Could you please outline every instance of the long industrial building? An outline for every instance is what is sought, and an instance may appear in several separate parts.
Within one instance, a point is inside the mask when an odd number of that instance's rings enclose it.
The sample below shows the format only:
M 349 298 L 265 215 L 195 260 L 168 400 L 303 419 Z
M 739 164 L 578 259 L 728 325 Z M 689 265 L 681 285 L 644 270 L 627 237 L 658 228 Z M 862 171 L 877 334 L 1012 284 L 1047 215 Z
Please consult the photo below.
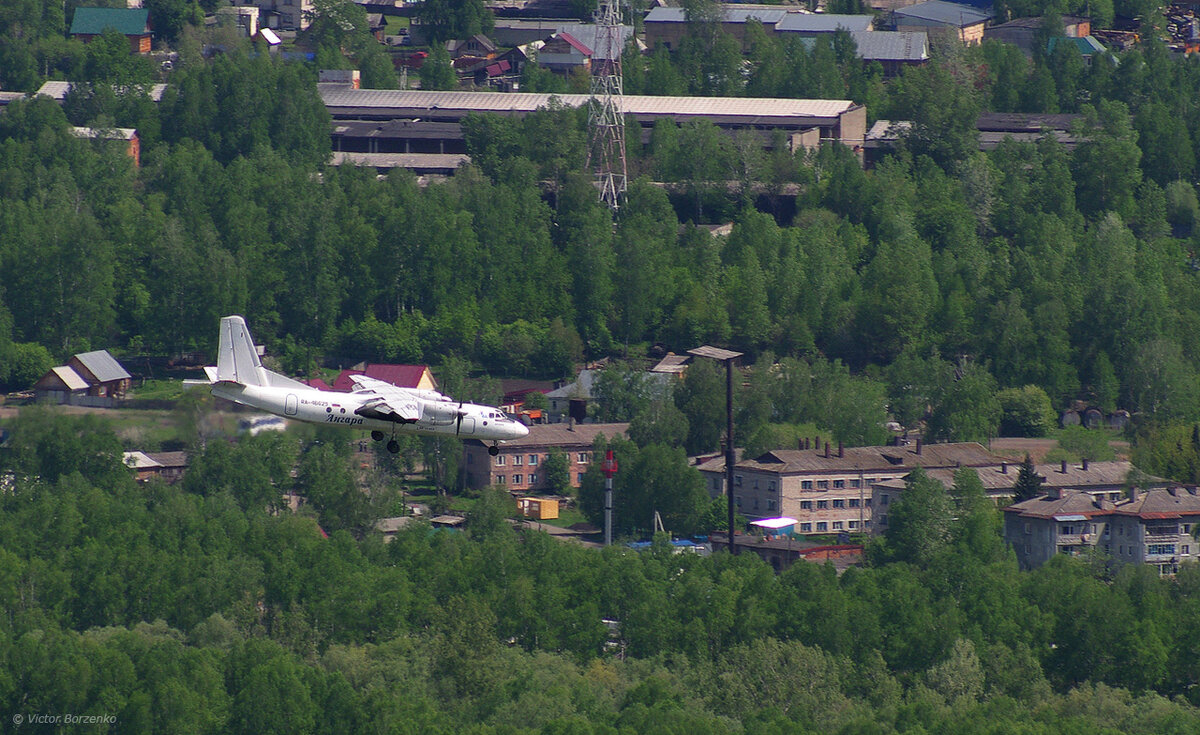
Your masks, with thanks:
M 553 100 L 571 107 L 584 106 L 590 95 L 446 91 L 378 90 L 354 89 L 351 85 L 320 84 L 320 94 L 334 121 L 334 151 L 371 153 L 458 152 L 462 151 L 461 120 L 472 113 L 490 113 L 519 117 L 550 105 Z M 621 112 L 636 119 L 647 134 L 658 120 L 669 119 L 679 124 L 704 119 L 726 130 L 785 131 L 794 147 L 811 147 L 823 142 L 839 142 L 861 152 L 866 132 L 866 108 L 849 100 L 806 100 L 802 99 L 645 96 L 629 95 L 621 98 Z

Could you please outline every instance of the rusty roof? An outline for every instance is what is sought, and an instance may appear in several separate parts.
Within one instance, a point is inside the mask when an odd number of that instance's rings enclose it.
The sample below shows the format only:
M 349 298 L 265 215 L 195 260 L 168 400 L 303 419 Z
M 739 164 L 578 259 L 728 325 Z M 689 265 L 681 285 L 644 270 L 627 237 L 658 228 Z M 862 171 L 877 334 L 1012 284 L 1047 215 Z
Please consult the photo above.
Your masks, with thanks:
M 624 436 L 628 429 L 629 423 L 587 423 L 581 424 L 555 423 L 553 424 L 535 424 L 529 427 L 529 434 L 519 439 L 506 440 L 501 447 L 502 451 L 515 447 L 525 448 L 551 446 L 566 446 L 570 447 L 591 446 L 597 436 L 602 434 L 609 438 L 619 435 Z M 479 440 L 466 440 L 482 444 Z

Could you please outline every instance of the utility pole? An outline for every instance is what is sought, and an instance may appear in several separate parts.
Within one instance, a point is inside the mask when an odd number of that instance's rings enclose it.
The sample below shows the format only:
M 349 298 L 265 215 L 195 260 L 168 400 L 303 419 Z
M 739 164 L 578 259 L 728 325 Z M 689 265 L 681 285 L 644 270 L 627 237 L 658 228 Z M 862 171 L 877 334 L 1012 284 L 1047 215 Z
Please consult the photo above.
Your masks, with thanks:
M 727 419 L 725 446 L 726 489 L 728 513 L 728 548 L 731 554 L 736 554 L 735 533 L 734 465 L 735 461 L 733 407 L 733 362 L 744 353 L 741 353 L 705 345 L 688 351 L 692 355 L 716 360 L 726 365 L 726 397 Z
M 604 527 L 604 546 L 610 546 L 612 541 L 613 475 L 618 471 L 618 463 L 613 454 L 612 449 L 607 449 L 602 466 L 602 471 L 605 476 Z

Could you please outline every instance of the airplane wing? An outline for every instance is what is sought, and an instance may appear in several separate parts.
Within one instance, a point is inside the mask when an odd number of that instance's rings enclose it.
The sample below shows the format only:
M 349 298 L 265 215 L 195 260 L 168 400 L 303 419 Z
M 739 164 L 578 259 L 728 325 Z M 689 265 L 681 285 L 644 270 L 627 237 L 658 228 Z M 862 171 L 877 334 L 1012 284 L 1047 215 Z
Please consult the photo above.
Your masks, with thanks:
M 417 397 L 410 391 L 380 380 L 363 375 L 353 375 L 349 377 L 356 388 L 356 393 L 373 393 L 376 397 L 365 403 L 362 408 L 384 415 L 394 415 L 407 422 L 416 422 L 420 417 L 420 403 Z

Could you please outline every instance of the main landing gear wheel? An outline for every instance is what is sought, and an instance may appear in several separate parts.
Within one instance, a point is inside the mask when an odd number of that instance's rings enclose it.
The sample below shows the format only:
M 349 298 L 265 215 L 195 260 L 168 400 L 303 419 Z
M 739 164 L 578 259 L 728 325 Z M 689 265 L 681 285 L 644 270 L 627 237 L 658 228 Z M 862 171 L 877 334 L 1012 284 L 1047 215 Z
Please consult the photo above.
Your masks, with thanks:
M 378 442 L 383 440 L 385 435 L 382 431 L 376 430 L 372 430 L 370 433 L 371 437 L 374 441 Z
M 499 453 L 499 447 L 496 445 L 492 445 L 488 447 L 488 451 L 489 455 L 493 456 L 497 456 Z
M 387 448 L 390 453 L 396 454 L 400 451 L 400 446 L 397 440 L 393 439 L 388 441 Z

